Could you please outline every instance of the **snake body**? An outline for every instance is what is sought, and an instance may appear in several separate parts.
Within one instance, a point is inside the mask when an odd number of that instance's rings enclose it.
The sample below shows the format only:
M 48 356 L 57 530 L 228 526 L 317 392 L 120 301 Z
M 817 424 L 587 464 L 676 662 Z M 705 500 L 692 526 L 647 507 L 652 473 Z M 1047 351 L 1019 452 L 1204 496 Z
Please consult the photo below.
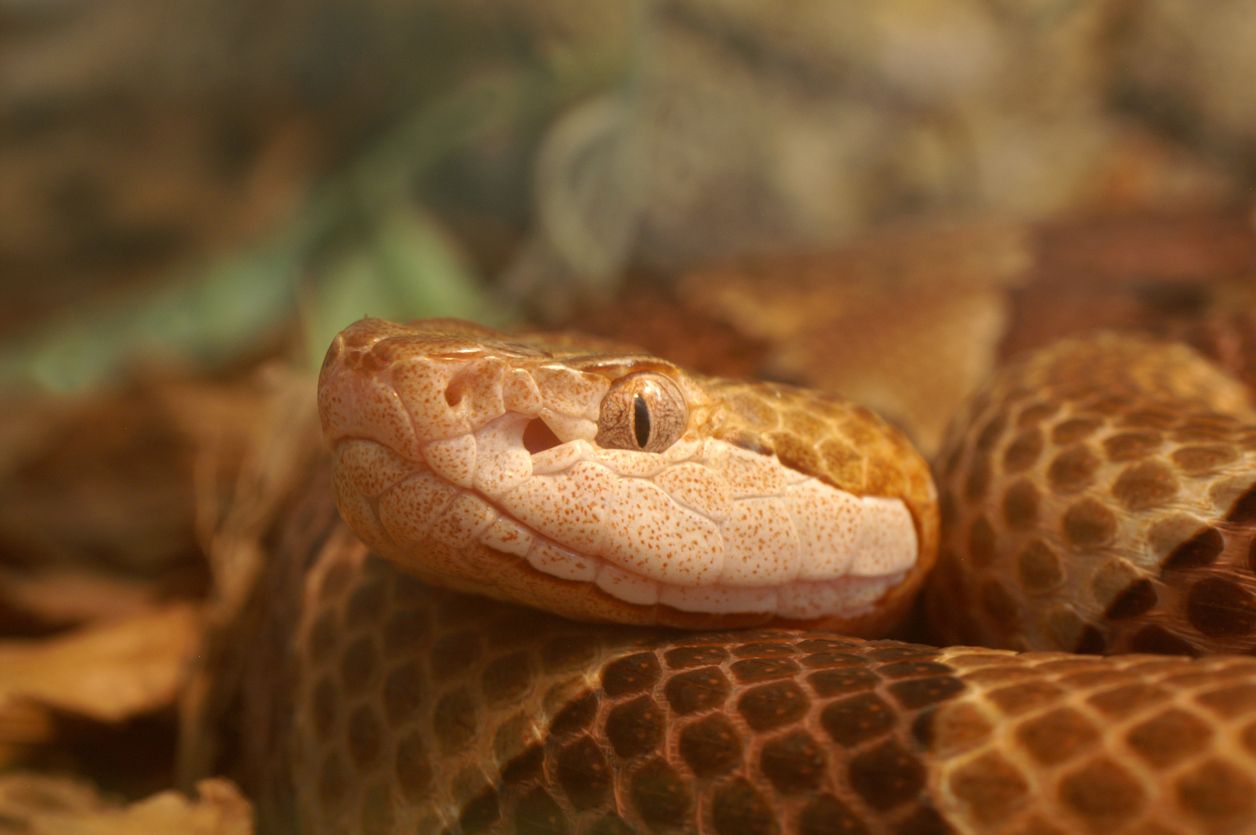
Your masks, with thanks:
M 287 567 L 278 634 L 295 637 L 251 707 L 263 731 L 247 742 L 264 767 L 263 817 L 310 832 L 948 832 L 1236 832 L 1256 830 L 1256 659 L 1230 654 L 1192 658 L 1136 654 L 1144 651 L 1246 652 L 1256 620 L 1251 598 L 1256 557 L 1256 424 L 1244 388 L 1185 347 L 1116 336 L 1067 340 L 1007 367 L 971 406 L 941 453 L 941 556 L 927 606 L 933 635 L 1031 651 L 931 646 L 849 636 L 878 633 L 899 622 L 931 562 L 938 533 L 932 491 L 920 461 L 895 432 L 860 409 L 777 385 L 762 389 L 691 378 L 662 359 L 619 354 L 605 345 L 530 340 L 447 323 L 403 327 L 366 320 L 341 334 L 324 368 L 320 408 L 337 464 L 331 477 L 320 469 L 293 512 L 276 558 Z M 541 415 L 527 385 L 506 396 L 510 380 L 561 372 L 567 392 L 591 375 L 604 382 L 573 398 L 598 403 L 624 378 L 644 371 L 668 375 L 690 407 L 685 428 L 816 478 L 813 490 L 898 502 L 911 515 L 911 564 L 847 561 L 823 576 L 844 590 L 858 571 L 879 581 L 795 610 L 737 590 L 764 588 L 763 578 L 726 572 L 699 581 L 723 590 L 717 600 L 663 596 L 674 563 L 634 569 L 656 582 L 654 595 L 636 596 L 596 583 L 597 571 L 559 576 L 478 536 L 518 508 L 439 455 L 456 448 L 483 461 L 486 448 L 459 441 L 514 409 Z M 619 443 L 586 423 L 602 419 L 574 408 L 545 420 L 552 436 L 525 451 L 535 458 L 572 445 L 593 453 Z M 659 451 L 627 451 L 614 477 L 656 484 Z M 533 516 L 521 528 L 582 558 L 571 530 Z M 492 365 L 485 378 L 430 375 L 432 358 Z M 430 487 L 416 502 L 387 499 L 417 475 Z M 797 583 L 806 571 L 788 560 L 780 583 Z M 572 620 L 506 601 L 557 606 Z M 720 526 L 720 540 L 733 554 L 737 531 Z M 615 552 L 601 539 L 591 548 L 609 560 Z M 688 507 L 714 511 L 689 492 Z M 1100 658 L 1073 652 L 1134 651 Z M 903 553 L 895 539 L 876 553 Z M 391 376 L 405 362 L 421 372 Z M 707 462 L 691 455 L 670 468 Z M 331 494 L 354 530 L 339 521 Z

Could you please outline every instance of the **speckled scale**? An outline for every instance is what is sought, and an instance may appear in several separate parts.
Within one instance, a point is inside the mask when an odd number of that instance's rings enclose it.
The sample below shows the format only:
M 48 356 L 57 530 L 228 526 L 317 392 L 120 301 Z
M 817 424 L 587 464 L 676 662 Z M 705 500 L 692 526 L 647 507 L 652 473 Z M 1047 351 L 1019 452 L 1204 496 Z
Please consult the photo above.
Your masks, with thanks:
M 1186 346 L 1109 333 L 1066 340 L 1008 365 L 956 421 L 940 459 L 949 462 L 939 475 L 943 506 L 952 515 L 943 533 L 942 557 L 928 594 L 937 639 L 1013 648 L 1049 648 L 1085 652 L 1248 653 L 1256 649 L 1256 580 L 1251 555 L 1256 546 L 1256 517 L 1247 511 L 1256 498 L 1256 452 L 1241 443 L 1256 421 L 1246 389 Z M 1038 393 L 1028 406 L 1012 395 L 1025 387 Z M 979 474 L 982 498 L 972 497 L 973 474 Z
M 378 552 L 443 587 L 473 591 L 587 620 L 691 626 L 713 623 L 821 623 L 866 634 L 901 620 L 936 555 L 937 501 L 927 466 L 899 432 L 862 407 L 822 393 L 773 384 L 754 384 L 694 376 L 659 358 L 633 353 L 589 353 L 598 346 L 510 337 L 464 323 L 432 319 L 404 327 L 366 318 L 347 327 L 330 349 L 319 382 L 321 427 L 332 450 L 337 499 L 350 526 Z M 657 449 L 622 448 L 604 437 L 605 407 L 626 382 L 648 377 L 656 389 L 674 392 L 661 414 L 672 414 L 679 434 Z
M 1256 813 L 1256 659 L 1232 656 L 1197 659 L 1136 655 L 1107 658 L 924 646 L 775 630 L 688 634 L 589 626 L 427 587 L 373 556 L 335 521 L 319 479 L 310 480 L 319 512 L 285 522 L 249 697 L 245 746 L 264 823 L 314 832 L 878 832 L 1244 832 Z M 983 567 L 975 582 L 948 568 L 940 575 L 932 603 L 1015 645 L 1030 608 L 1047 647 L 1196 653 L 1206 645 L 1251 650 L 1247 574 L 1256 569 L 1256 495 L 1251 488 L 1251 415 L 1243 412 L 1241 389 L 1213 372 L 1178 381 L 1174 372 L 1198 360 L 1178 347 L 1165 368 L 1148 342 L 1073 343 L 1016 368 L 976 402 L 965 433 L 942 459 L 949 530 L 943 558 Z M 1120 547 L 1132 531 L 1156 570 L 1148 572 Z M 814 448 L 842 467 L 849 454 L 833 441 Z M 1164 397 L 1205 398 L 1199 415 Z M 1078 383 L 1082 369 L 1099 376 L 1097 387 Z
M 1167 831 L 1225 831 L 1256 811 L 1256 697 L 1244 696 L 1256 674 L 1256 658 L 1168 659 L 1136 655 L 1097 661 L 1057 654 L 932 647 L 780 630 L 691 634 L 583 625 L 417 584 L 355 543 L 333 534 L 304 583 L 295 650 L 289 661 L 298 699 L 280 751 L 288 767 L 271 772 L 270 795 L 295 792 L 295 818 L 307 832 L 643 832 L 699 829 L 716 833 L 868 831 L 1027 831 L 1047 820 L 1067 831 L 1139 832 L 1156 823 Z M 376 654 L 365 690 L 324 684 L 365 640 Z M 422 626 L 408 643 L 385 644 L 377 629 L 405 613 Z M 553 647 L 571 642 L 585 646 L 576 665 L 552 663 Z M 348 619 L 363 594 L 381 605 Z M 469 636 L 514 633 L 513 640 L 497 643 Z M 342 628 L 318 633 L 330 615 Z

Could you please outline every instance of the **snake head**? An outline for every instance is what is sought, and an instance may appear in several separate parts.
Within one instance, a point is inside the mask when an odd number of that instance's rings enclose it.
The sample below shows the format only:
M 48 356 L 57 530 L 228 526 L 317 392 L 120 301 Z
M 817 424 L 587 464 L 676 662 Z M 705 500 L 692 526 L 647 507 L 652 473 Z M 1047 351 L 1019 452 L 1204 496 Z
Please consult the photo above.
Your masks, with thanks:
M 536 606 L 575 618 L 706 628 L 780 622 L 821 625 L 865 634 L 883 631 L 904 614 L 937 549 L 937 504 L 927 466 L 898 432 L 865 410 L 835 398 L 784 386 L 693 377 L 665 360 L 585 338 L 512 336 L 454 319 L 402 325 L 364 318 L 335 337 L 320 374 L 319 407 L 324 435 L 331 446 L 337 502 L 347 523 L 379 553 L 433 583 Z

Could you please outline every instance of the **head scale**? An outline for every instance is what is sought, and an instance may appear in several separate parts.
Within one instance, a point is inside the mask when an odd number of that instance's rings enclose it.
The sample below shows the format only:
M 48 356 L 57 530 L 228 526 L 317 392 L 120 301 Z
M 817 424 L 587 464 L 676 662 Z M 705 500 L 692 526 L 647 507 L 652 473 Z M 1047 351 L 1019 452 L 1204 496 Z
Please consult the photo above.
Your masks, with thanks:
M 435 583 L 547 608 L 572 617 L 700 627 L 772 622 L 817 623 L 866 633 L 882 630 L 899 617 L 933 559 L 937 536 L 936 506 L 927 467 L 896 431 L 859 407 L 796 388 L 696 378 L 665 361 L 585 339 L 513 337 L 454 320 L 432 320 L 406 326 L 366 318 L 337 336 L 320 375 L 319 404 L 324 433 L 332 447 L 337 500 L 348 523 L 380 553 Z

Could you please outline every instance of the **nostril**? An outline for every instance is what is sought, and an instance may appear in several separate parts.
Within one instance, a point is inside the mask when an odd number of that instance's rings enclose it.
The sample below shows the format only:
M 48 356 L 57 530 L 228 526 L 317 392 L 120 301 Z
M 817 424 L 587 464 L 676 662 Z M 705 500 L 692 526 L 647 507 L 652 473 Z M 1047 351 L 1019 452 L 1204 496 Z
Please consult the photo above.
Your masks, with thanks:
M 541 419 L 535 418 L 528 423 L 523 434 L 523 444 L 530 454 L 534 455 L 559 446 L 562 442 Z
M 465 385 L 462 381 L 460 377 L 455 377 L 447 386 L 444 392 L 444 397 L 447 404 L 452 407 L 457 405 L 462 401 L 465 389 Z

